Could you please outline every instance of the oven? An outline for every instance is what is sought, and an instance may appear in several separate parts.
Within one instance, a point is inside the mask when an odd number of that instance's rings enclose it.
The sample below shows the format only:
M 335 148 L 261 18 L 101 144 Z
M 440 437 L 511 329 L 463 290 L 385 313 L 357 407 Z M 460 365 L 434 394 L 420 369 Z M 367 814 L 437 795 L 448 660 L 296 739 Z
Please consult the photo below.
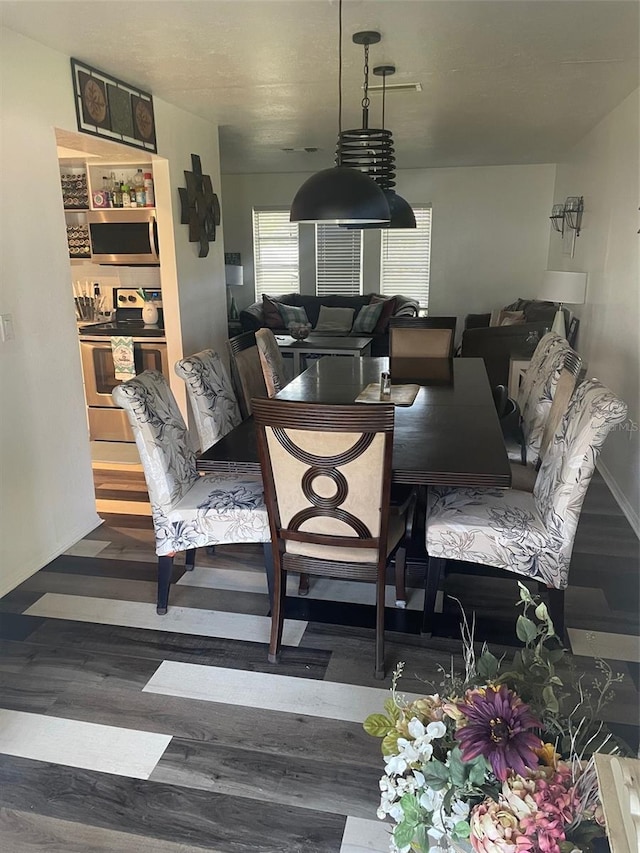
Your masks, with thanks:
M 164 331 L 161 292 L 157 290 L 129 288 L 115 288 L 113 292 L 114 320 L 87 326 L 79 330 L 81 359 L 90 438 L 94 441 L 133 442 L 134 438 L 126 412 L 117 406 L 111 397 L 112 389 L 122 381 L 115 378 L 111 338 L 118 336 L 131 336 L 133 343 L 135 369 L 136 375 L 145 370 L 158 370 L 169 380 L 170 375 Z M 158 308 L 158 323 L 154 325 L 145 325 L 142 319 L 142 308 L 150 299 Z

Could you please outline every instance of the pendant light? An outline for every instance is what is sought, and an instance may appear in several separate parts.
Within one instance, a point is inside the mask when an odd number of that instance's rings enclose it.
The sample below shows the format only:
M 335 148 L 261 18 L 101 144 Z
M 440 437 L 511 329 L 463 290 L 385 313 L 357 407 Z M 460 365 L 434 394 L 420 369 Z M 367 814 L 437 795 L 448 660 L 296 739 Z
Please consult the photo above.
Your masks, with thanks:
M 336 166 L 319 172 L 310 177 L 299 189 L 295 196 L 290 209 L 290 222 L 314 222 L 338 224 L 359 224 L 388 222 L 390 218 L 389 204 L 385 195 L 373 178 L 364 172 L 350 167 L 343 163 L 340 142 L 342 135 L 342 0 L 339 0 L 339 70 L 338 77 L 339 99 L 339 140 L 336 155 Z
M 395 192 L 395 156 L 392 133 L 384 128 L 385 114 L 386 77 L 395 73 L 395 66 L 391 65 L 376 66 L 373 70 L 374 75 L 383 76 L 382 101 L 382 129 L 368 129 L 368 49 L 370 44 L 379 42 L 380 34 L 373 32 L 354 33 L 353 42 L 364 45 L 365 56 L 364 69 L 365 75 L 363 105 L 363 128 L 358 131 L 344 131 L 345 142 L 350 154 L 349 160 L 357 168 L 365 170 L 376 182 L 384 192 L 390 208 L 390 220 L 386 223 L 368 223 L 360 225 L 345 225 L 346 228 L 378 228 L 411 229 L 417 228 L 414 212 L 406 200 Z

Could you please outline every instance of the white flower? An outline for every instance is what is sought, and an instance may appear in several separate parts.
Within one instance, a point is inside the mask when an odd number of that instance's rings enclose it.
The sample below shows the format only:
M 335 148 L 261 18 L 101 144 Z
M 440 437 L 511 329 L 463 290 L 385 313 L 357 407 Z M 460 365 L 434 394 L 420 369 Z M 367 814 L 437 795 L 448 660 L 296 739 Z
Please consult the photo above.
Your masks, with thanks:
M 407 767 L 407 762 L 403 756 L 398 754 L 398 755 L 385 756 L 386 770 L 387 774 L 400 775 L 406 771 Z
M 440 738 L 444 736 L 446 732 L 446 727 L 444 723 L 439 721 L 429 723 L 426 729 L 426 734 L 432 739 L 436 739 Z

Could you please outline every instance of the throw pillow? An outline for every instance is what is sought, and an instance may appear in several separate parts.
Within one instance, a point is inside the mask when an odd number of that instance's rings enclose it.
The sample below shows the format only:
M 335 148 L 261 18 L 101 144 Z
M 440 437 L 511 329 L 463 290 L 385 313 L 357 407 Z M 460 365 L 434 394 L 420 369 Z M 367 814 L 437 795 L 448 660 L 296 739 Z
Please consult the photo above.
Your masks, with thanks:
M 350 308 L 334 308 L 321 305 L 317 324 L 314 331 L 331 332 L 344 334 L 350 331 L 353 323 L 354 309 Z
M 389 298 L 373 295 L 371 298 L 371 303 L 382 303 L 383 307 L 382 308 L 381 314 L 373 331 L 374 334 L 382 334 L 386 332 L 388 328 L 389 321 L 395 310 L 396 304 L 396 298 L 394 297 Z
M 288 328 L 292 324 L 308 324 L 308 318 L 305 309 L 302 307 L 294 306 L 276 302 L 275 305 L 276 305 L 282 319 L 282 327 Z
M 367 305 L 361 307 L 356 317 L 351 331 L 354 333 L 360 333 L 371 334 L 376 326 L 383 309 L 384 302 L 372 302 Z
M 520 325 L 525 323 L 524 311 L 509 311 L 503 310 L 500 315 L 499 326 Z
M 262 307 L 263 313 L 263 320 L 265 327 L 273 329 L 282 329 L 285 325 L 283 318 L 278 308 L 281 303 L 278 303 L 267 296 L 263 294 L 263 303 Z

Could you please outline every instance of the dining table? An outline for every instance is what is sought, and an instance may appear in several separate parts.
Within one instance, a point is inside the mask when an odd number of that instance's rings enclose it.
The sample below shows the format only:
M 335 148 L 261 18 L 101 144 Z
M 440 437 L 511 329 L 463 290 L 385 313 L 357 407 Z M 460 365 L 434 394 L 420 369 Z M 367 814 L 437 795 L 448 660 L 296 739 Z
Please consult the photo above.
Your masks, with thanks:
M 417 393 L 411 405 L 396 405 L 392 462 L 392 482 L 422 487 L 437 485 L 488 488 L 510 488 L 511 470 L 484 362 L 478 358 L 432 359 L 396 359 L 365 357 L 357 359 L 329 357 L 318 360 L 277 394 L 277 399 L 322 404 L 353 404 L 364 389 L 373 383 L 379 384 L 382 372 L 390 372 L 392 387 L 400 385 L 418 385 Z M 198 470 L 209 473 L 221 472 L 261 474 L 254 418 L 248 417 L 195 460 Z M 304 599 L 287 600 L 287 616 L 317 619 Z M 398 630 L 415 630 L 406 628 L 412 615 L 403 609 L 387 613 L 386 622 Z M 270 543 L 265 543 L 264 554 L 270 600 L 273 601 L 273 562 Z M 420 625 L 417 630 L 423 630 L 431 614 L 418 614 Z M 360 625 L 368 625 L 366 618 L 354 607 Z M 325 602 L 315 602 L 320 608 Z
M 415 384 L 420 387 L 414 401 L 410 406 L 396 406 L 392 466 L 393 482 L 414 485 L 440 485 L 508 488 L 511 484 L 511 470 L 483 359 L 472 358 L 436 359 L 397 359 L 390 366 L 388 358 L 322 358 L 294 379 L 277 395 L 277 399 L 309 403 L 352 404 L 367 385 L 380 382 L 380 373 L 390 371 L 392 384 Z M 261 473 L 253 418 L 249 417 L 197 458 L 197 468 L 204 472 Z

